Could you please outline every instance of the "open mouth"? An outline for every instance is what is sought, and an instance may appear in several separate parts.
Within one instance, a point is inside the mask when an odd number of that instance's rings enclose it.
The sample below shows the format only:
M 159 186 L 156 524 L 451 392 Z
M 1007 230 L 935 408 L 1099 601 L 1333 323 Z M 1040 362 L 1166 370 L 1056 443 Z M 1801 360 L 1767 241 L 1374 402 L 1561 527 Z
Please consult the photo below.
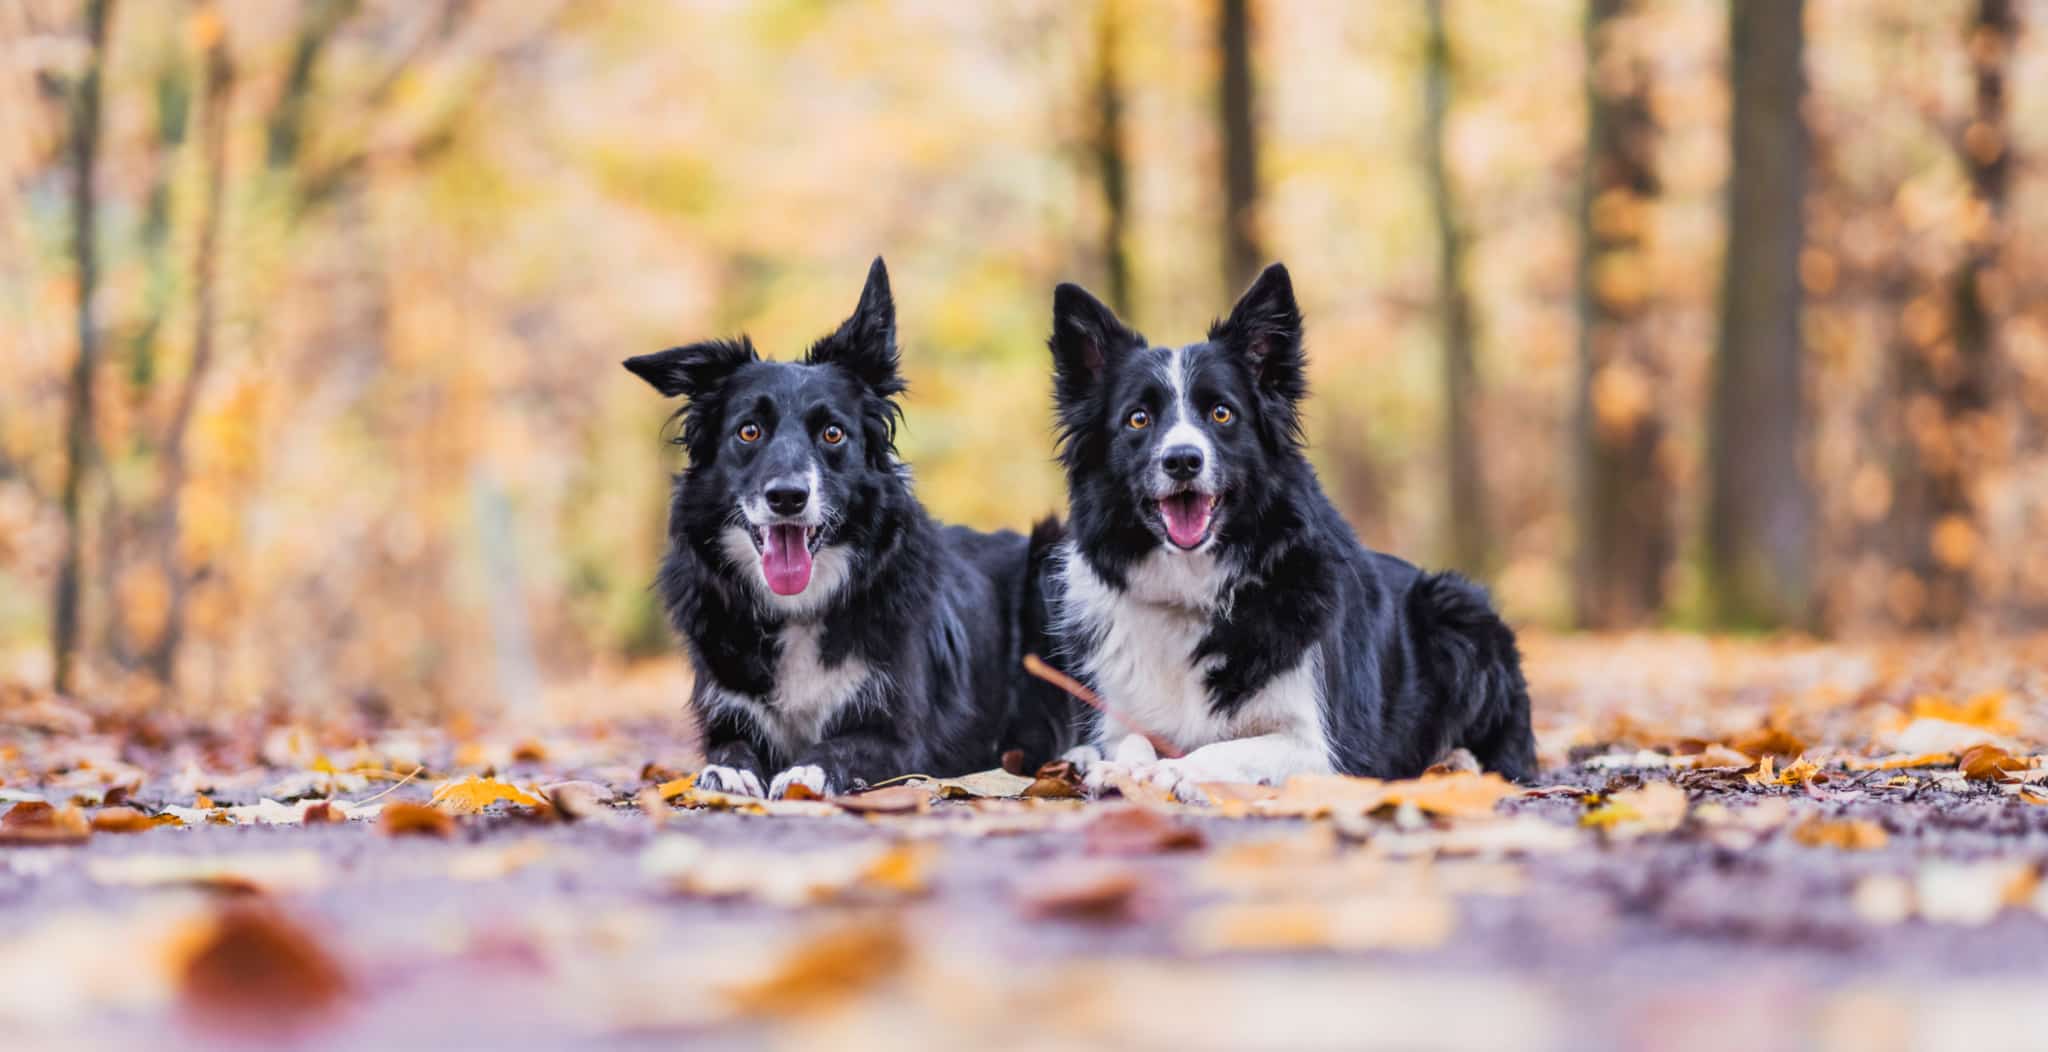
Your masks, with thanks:
M 762 558 L 761 568 L 766 583 L 776 595 L 793 596 L 803 592 L 811 579 L 813 567 L 813 555 L 821 538 L 817 528 L 795 523 L 778 523 L 764 526 L 749 526 L 749 532 L 754 545 Z
M 1214 522 L 1214 513 L 1219 501 L 1217 495 L 1190 489 L 1175 493 L 1156 501 L 1170 543 L 1183 550 L 1191 550 L 1198 547 L 1208 539 Z

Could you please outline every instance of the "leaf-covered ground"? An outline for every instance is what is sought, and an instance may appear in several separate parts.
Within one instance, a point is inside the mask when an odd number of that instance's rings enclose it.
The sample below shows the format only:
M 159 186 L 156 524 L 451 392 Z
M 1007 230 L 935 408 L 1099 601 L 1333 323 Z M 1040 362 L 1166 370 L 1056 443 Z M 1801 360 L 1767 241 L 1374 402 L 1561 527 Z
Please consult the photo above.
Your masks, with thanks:
M 755 804 L 696 792 L 679 720 L 421 728 L 275 718 L 206 723 L 97 715 L 19 689 L 0 696 L 0 1036 L 15 1048 L 414 1047 L 534 1048 L 718 1046 L 1316 1048 L 2011 1048 L 2048 1037 L 2043 962 L 2048 960 L 2047 644 L 1994 641 L 1854 647 L 1646 638 L 1537 640 L 1529 648 L 1547 776 L 1529 791 L 1461 771 L 1400 783 L 1305 778 L 1280 789 L 1216 785 L 1207 808 L 1143 799 L 1076 801 L 1058 771 L 904 783 L 852 799 Z

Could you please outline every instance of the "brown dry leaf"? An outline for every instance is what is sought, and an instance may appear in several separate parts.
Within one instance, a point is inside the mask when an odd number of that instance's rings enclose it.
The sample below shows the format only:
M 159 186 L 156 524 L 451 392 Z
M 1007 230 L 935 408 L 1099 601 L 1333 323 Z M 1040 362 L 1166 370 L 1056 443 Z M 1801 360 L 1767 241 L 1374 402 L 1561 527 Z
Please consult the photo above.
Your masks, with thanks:
M 92 833 L 91 825 L 81 810 L 73 805 L 58 809 L 43 801 L 23 801 L 13 805 L 0 819 L 0 845 L 16 846 L 77 844 L 86 841 Z
M 556 814 L 567 821 L 610 818 L 612 813 L 605 803 L 612 794 L 608 787 L 590 781 L 563 781 L 544 786 L 541 791 Z
M 1769 786 L 1777 784 L 1777 773 L 1775 767 L 1774 757 L 1766 755 L 1761 758 L 1752 770 L 1743 772 L 1743 779 L 1750 785 L 1763 786 Z
M 1117 807 L 1106 807 L 1083 829 L 1087 850 L 1093 854 L 1135 855 L 1185 850 L 1198 850 L 1206 845 L 1206 837 L 1198 827 L 1144 807 L 1128 805 Z
M 1030 785 L 1023 790 L 1022 795 L 1027 798 L 1050 799 L 1065 799 L 1080 798 L 1085 795 L 1082 779 L 1078 770 L 1070 761 L 1053 761 L 1041 766 Z
M 1694 769 L 1729 767 L 1749 767 L 1757 762 L 1757 758 L 1741 752 L 1719 743 L 1709 743 L 1700 752 L 1685 757 L 1688 766 Z
M 1784 767 L 1778 774 L 1775 784 L 1786 786 L 1803 786 L 1825 776 L 1821 766 L 1802 756 L 1795 762 Z
M 845 810 L 861 814 L 895 814 L 920 813 L 928 809 L 932 798 L 932 791 L 925 786 L 907 785 L 896 785 L 855 794 L 835 797 L 830 802 Z
M 1020 894 L 1020 905 L 1032 917 L 1052 917 L 1101 923 L 1122 922 L 1131 919 L 1133 903 L 1142 883 L 1141 874 L 1126 866 L 1069 864 L 1049 868 Z
M 1807 751 L 1806 743 L 1786 730 L 1775 718 L 1766 722 L 1764 726 L 1731 737 L 1723 743 L 1733 749 L 1750 756 L 1765 757 L 1795 758 Z
M 825 798 L 805 783 L 798 781 L 792 781 L 784 790 L 783 799 L 795 801 L 817 801 Z
M 894 976 L 906 964 L 911 950 L 898 925 L 892 921 L 877 921 L 838 928 L 802 943 L 765 976 L 725 988 L 722 992 L 743 1012 L 765 1017 L 810 1013 L 836 1006 Z
M 91 819 L 91 829 L 96 832 L 119 834 L 141 833 L 164 825 L 176 826 L 184 824 L 174 815 L 161 815 L 153 817 L 131 807 L 113 807 L 96 812 Z
M 1437 894 L 1418 892 L 1354 897 L 1332 902 L 1277 901 L 1221 904 L 1203 908 L 1190 917 L 1183 932 L 1183 942 L 1194 952 L 1255 951 L 1426 949 L 1441 945 L 1456 928 L 1456 909 L 1450 898 Z
M 242 904 L 222 911 L 192 937 L 174 970 L 184 1008 L 211 1026 L 271 1033 L 296 1030 L 316 1020 L 338 1006 L 351 985 L 340 963 L 308 932 L 269 907 Z
M 446 782 L 435 789 L 429 804 L 451 814 L 476 814 L 495 803 L 505 802 L 524 807 L 539 808 L 546 802 L 536 795 L 504 781 L 473 776 L 462 780 Z
M 1882 849 L 1890 838 L 1882 826 L 1867 820 L 1836 820 L 1814 819 L 1795 827 L 1792 832 L 1793 839 L 1806 846 L 1833 848 L 1848 851 L 1863 851 Z
M 318 801 L 307 806 L 302 813 L 302 822 L 307 825 L 334 824 L 348 822 L 348 815 L 331 801 Z
M 1520 795 L 1521 790 L 1498 774 L 1488 773 L 1457 772 L 1443 775 L 1426 775 L 1418 779 L 1387 782 L 1384 786 L 1386 803 L 1410 804 L 1426 812 L 1452 818 L 1491 815 L 1500 801 Z
M 454 833 L 455 823 L 448 813 L 432 806 L 406 801 L 398 801 L 386 805 L 382 812 L 379 825 L 381 830 L 388 835 L 413 835 L 446 837 Z
M 1684 822 L 1688 809 L 1688 797 L 1684 790 L 1665 782 L 1650 782 L 1638 789 L 1615 793 L 1581 817 L 1582 825 L 1600 828 L 1612 837 L 1624 838 L 1672 832 Z
M 1973 747 L 1965 751 L 1958 760 L 1958 769 L 1962 771 L 1966 779 L 1973 781 L 2008 781 L 2008 773 L 2030 769 L 2032 765 L 2030 759 L 2014 756 L 1999 747 L 1987 744 Z

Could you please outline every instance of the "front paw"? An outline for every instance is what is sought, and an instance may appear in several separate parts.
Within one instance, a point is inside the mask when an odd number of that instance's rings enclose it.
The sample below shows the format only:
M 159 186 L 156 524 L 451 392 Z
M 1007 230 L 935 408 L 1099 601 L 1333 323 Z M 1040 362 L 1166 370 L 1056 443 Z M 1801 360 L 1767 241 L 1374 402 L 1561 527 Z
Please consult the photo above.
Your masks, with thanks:
M 1211 802 L 1209 796 L 1201 787 L 1202 782 L 1223 780 L 1184 759 L 1166 759 L 1132 766 L 1127 773 L 1132 780 L 1152 787 L 1170 796 L 1177 802 L 1188 804 L 1207 804 Z
M 695 788 L 732 795 L 759 797 L 766 795 L 759 776 L 751 770 L 738 769 L 722 765 L 708 765 L 699 772 L 694 784 Z
M 792 767 L 776 775 L 772 781 L 767 795 L 773 799 L 785 798 L 793 786 L 802 786 L 814 796 L 820 798 L 834 795 L 835 785 L 821 766 L 812 764 Z

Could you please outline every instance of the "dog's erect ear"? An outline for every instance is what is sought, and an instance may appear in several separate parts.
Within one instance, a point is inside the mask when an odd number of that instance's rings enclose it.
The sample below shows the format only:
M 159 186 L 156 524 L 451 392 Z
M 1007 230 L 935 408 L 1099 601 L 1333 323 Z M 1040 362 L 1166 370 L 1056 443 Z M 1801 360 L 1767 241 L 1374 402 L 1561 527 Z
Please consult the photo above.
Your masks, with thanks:
M 684 396 L 694 399 L 721 386 L 739 366 L 759 360 L 755 350 L 746 336 L 736 340 L 712 340 L 629 358 L 622 363 L 624 367 L 647 382 L 667 397 Z
M 1300 397 L 1298 389 L 1303 380 L 1302 319 L 1285 265 L 1276 262 L 1265 269 L 1240 298 L 1227 318 L 1212 325 L 1208 336 L 1242 357 L 1263 385 L 1278 389 L 1292 399 Z
M 906 386 L 900 375 L 896 335 L 896 311 L 884 260 L 878 256 L 872 263 L 858 303 L 853 313 L 831 334 L 820 340 L 809 349 L 804 360 L 808 364 L 834 364 L 846 369 L 871 390 L 886 399 L 904 391 Z
M 1056 382 L 1060 395 L 1065 398 L 1084 393 L 1099 381 L 1110 363 L 1129 351 L 1146 345 L 1143 335 L 1127 327 L 1112 310 L 1080 286 L 1064 282 L 1054 289 L 1053 328 L 1049 343 L 1054 358 Z

